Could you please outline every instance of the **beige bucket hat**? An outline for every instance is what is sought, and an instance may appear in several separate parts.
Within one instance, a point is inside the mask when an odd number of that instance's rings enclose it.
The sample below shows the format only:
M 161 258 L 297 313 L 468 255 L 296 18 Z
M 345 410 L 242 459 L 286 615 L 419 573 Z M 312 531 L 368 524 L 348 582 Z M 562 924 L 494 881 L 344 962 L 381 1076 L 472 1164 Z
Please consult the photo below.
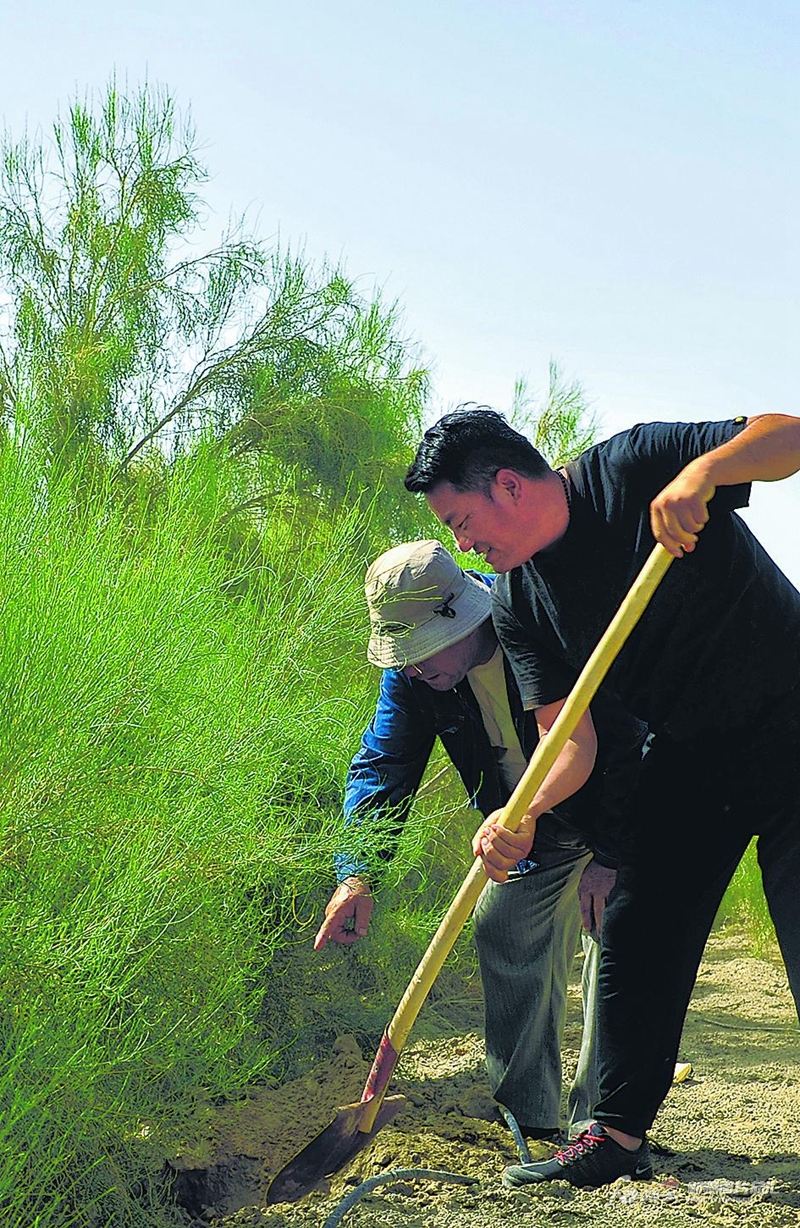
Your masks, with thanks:
M 366 573 L 365 590 L 372 630 L 366 654 L 370 662 L 383 668 L 402 668 L 422 661 L 467 637 L 491 614 L 490 588 L 463 571 L 445 547 L 435 540 L 422 540 L 395 546 L 373 562 Z

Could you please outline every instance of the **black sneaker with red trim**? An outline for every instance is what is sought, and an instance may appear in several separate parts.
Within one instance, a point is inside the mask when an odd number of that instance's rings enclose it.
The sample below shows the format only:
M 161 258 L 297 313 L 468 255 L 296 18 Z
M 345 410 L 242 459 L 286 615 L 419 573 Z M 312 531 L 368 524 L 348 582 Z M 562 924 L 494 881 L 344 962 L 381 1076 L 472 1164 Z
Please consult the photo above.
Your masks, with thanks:
M 547 1160 L 512 1166 L 505 1170 L 502 1179 L 504 1185 L 511 1188 L 553 1180 L 565 1180 L 578 1187 L 599 1186 L 610 1183 L 623 1176 L 628 1176 L 635 1180 L 650 1180 L 653 1175 L 651 1156 L 646 1138 L 635 1151 L 627 1150 L 610 1137 L 599 1123 L 593 1122 L 590 1126 Z

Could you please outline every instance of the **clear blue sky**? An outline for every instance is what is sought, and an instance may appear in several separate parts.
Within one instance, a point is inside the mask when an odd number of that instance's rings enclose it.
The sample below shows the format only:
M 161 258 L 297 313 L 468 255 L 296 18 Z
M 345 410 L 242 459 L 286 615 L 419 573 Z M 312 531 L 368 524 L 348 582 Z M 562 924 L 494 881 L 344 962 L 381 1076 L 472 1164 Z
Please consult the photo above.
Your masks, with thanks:
M 438 410 L 463 399 L 507 407 L 518 374 L 543 394 L 550 357 L 585 387 L 605 435 L 644 419 L 715 418 L 774 410 L 800 414 L 800 104 L 800 7 L 795 0 L 457 0 L 229 0 L 53 3 L 31 0 L 0 13 L 3 66 L 0 112 L 11 134 L 46 129 L 75 92 L 100 91 L 112 72 L 134 87 L 146 79 L 169 88 L 181 108 L 190 108 L 213 176 L 208 191 L 213 228 L 246 209 L 263 237 L 277 235 L 315 257 L 343 258 L 349 272 L 403 302 L 406 325 L 433 371 Z M 800 477 L 755 489 L 750 522 L 787 573 L 800 585 Z

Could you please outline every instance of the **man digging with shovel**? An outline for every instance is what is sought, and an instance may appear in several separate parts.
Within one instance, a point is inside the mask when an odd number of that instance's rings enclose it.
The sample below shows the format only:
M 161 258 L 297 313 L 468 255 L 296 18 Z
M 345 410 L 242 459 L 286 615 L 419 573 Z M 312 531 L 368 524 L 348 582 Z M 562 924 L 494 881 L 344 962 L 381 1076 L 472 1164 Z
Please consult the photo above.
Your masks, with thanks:
M 735 512 L 748 503 L 751 482 L 784 479 L 800 470 L 800 420 L 782 414 L 702 424 L 658 423 L 636 427 L 588 450 L 562 470 L 553 472 L 531 444 L 493 411 L 479 409 L 449 414 L 426 433 L 406 478 L 407 489 L 422 493 L 463 550 L 477 550 L 502 574 L 493 588 L 493 616 L 501 643 L 513 666 L 525 710 L 535 713 L 542 736 L 552 726 L 580 669 L 655 539 L 677 560 L 601 686 L 611 689 L 655 734 L 628 805 L 636 836 L 606 908 L 598 994 L 599 1096 L 591 1127 L 548 1161 L 510 1167 L 503 1176 L 510 1187 L 559 1178 L 588 1187 L 652 1174 L 646 1134 L 669 1087 L 685 1014 L 703 948 L 727 884 L 752 837 L 756 835 L 763 885 L 796 1004 L 800 1012 L 800 623 L 800 596 Z M 604 741 L 593 702 L 532 802 L 521 827 L 531 839 L 539 816 L 583 788 Z M 491 878 L 502 883 L 521 852 L 490 817 L 477 834 L 476 847 Z
M 475 934 L 485 998 L 487 1068 L 493 1097 L 511 1112 L 528 1138 L 554 1139 L 558 1132 L 561 1083 L 561 1043 L 565 1018 L 567 981 L 584 919 L 584 1031 L 577 1073 L 569 1097 L 569 1124 L 575 1129 L 590 1117 L 596 1096 L 595 1017 L 597 937 L 620 850 L 619 807 L 638 763 L 646 728 L 601 702 L 598 718 L 606 734 L 605 747 L 614 750 L 614 777 L 603 758 L 584 788 L 556 813 L 542 814 L 532 849 L 529 834 L 506 833 L 509 850 L 520 849 L 505 883 L 488 883 L 475 910 Z M 367 571 L 366 592 L 371 621 L 368 659 L 383 669 L 376 711 L 347 775 L 344 806 L 349 824 L 371 823 L 388 814 L 395 837 L 406 818 L 438 735 L 461 778 L 471 803 L 487 815 L 504 805 L 521 776 L 538 738 L 535 719 L 523 710 L 514 677 L 500 649 L 490 616 L 492 577 L 462 570 L 438 541 L 419 541 L 398 546 L 379 557 Z M 373 904 L 370 886 L 379 867 L 360 865 L 351 854 L 337 857 L 338 884 L 315 942 L 318 951 L 330 940 L 350 944 L 366 935 Z M 378 859 L 391 857 L 391 840 Z M 598 805 L 602 778 L 605 803 Z

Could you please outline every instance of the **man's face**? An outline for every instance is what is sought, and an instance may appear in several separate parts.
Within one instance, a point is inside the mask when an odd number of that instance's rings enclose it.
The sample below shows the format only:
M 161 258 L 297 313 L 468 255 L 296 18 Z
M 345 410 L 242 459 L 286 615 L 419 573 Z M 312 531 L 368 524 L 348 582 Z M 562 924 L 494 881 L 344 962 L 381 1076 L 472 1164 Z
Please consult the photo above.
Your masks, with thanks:
M 436 691 L 449 691 L 462 682 L 468 671 L 475 665 L 477 632 L 473 632 L 463 640 L 439 652 L 419 663 L 407 666 L 402 672 L 409 678 L 419 678 Z
M 502 475 L 511 471 L 501 471 L 493 481 L 488 495 L 476 490 L 459 491 L 447 481 L 438 484 L 425 496 L 429 506 L 440 522 L 451 529 L 459 549 L 464 552 L 472 550 L 483 556 L 496 572 L 508 571 L 529 559 L 534 551 L 526 543 L 525 527 L 521 517 L 516 488 L 503 481 Z

